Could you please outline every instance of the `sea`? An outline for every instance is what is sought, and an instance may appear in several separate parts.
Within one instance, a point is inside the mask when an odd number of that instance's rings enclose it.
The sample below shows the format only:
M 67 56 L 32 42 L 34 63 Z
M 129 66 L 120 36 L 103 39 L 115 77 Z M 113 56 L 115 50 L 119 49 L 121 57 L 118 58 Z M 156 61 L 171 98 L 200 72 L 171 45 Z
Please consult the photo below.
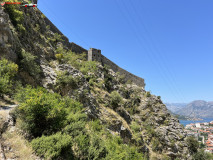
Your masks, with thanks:
M 196 121 L 184 120 L 179 120 L 181 124 L 183 124 L 185 127 L 187 124 L 194 123 L 198 123 L 209 122 L 213 121 L 213 118 L 203 118 L 203 120 Z

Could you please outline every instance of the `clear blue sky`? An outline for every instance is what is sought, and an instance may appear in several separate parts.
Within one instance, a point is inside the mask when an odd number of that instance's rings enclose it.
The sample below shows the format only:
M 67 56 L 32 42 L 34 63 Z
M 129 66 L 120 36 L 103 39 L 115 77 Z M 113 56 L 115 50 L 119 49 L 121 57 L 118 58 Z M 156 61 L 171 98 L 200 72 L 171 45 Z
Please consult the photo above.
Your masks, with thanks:
M 118 65 L 132 73 L 145 79 L 146 86 L 146 90 L 150 90 L 152 94 L 161 95 L 163 102 L 189 102 L 195 100 L 201 100 L 213 101 L 213 1 L 211 0 L 123 0 L 62 0 L 58 1 L 54 0 L 38 0 L 38 8 L 67 36 L 71 42 L 74 42 L 87 49 L 91 47 L 101 49 L 103 54 Z

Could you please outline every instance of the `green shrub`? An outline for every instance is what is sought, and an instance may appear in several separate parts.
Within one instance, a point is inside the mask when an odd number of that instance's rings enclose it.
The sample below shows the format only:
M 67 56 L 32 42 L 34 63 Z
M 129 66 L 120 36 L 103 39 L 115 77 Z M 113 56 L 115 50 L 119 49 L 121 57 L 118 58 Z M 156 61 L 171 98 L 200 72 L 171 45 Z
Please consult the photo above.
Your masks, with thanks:
M 109 73 L 109 66 L 105 65 L 104 66 L 103 70 L 104 72 L 104 81 L 105 87 L 107 90 L 108 91 L 112 91 L 113 89 L 113 83 L 111 82 L 115 81 L 114 77 Z
M 47 25 L 46 28 L 48 30 L 50 30 L 50 25 Z
M 74 151 L 76 156 L 77 154 L 77 157 L 80 157 L 77 159 L 86 159 L 88 156 L 89 142 L 90 142 L 89 137 L 89 135 L 84 133 L 81 133 L 75 137 L 73 141 L 74 141 L 73 144 L 74 142 L 74 146 L 76 146 L 76 149 Z
M 162 150 L 162 146 L 160 142 L 157 138 L 153 138 L 152 143 L 152 147 L 153 151 L 161 151 Z
M 17 24 L 17 29 L 20 33 L 25 34 L 26 32 L 26 30 L 24 26 L 22 25 L 24 24 Z
M 87 61 L 83 63 L 82 64 L 82 68 L 81 66 L 80 70 L 84 75 L 88 74 L 88 72 L 96 73 L 97 71 L 97 62 L 93 61 Z
M 26 29 L 25 28 L 22 24 L 23 24 L 24 16 L 23 12 L 19 10 L 19 9 L 18 5 L 5 5 L 5 11 L 8 13 L 12 23 L 15 27 L 17 27 L 18 30 L 22 32 L 20 33 L 25 33 Z M 7 1 L 11 2 L 13 1 L 9 0 Z
M 187 141 L 188 148 L 191 154 L 193 154 L 197 152 L 199 147 L 199 142 L 193 137 L 187 137 L 186 143 Z
M 141 130 L 141 127 L 137 122 L 133 121 L 132 122 L 130 126 L 131 129 L 133 133 L 133 138 L 137 141 L 135 142 L 139 142 L 140 141 L 141 143 L 141 132 L 140 134 Z
M 124 84 L 125 82 L 125 75 L 123 73 L 122 75 L 118 74 L 118 79 L 120 83 Z
M 138 133 L 136 132 L 140 132 L 141 128 L 141 127 L 137 122 L 133 121 L 132 122 L 130 126 L 133 131 L 133 132 Z
M 98 120 L 90 121 L 89 124 L 90 128 L 94 131 L 99 132 L 103 129 L 103 127 L 101 123 L 100 124 L 100 120 L 96 119 Z
M 67 159 L 73 159 L 72 146 L 72 140 L 71 136 L 62 134 L 60 133 L 55 134 L 50 136 L 43 136 L 39 138 L 32 140 L 31 145 L 32 143 L 32 147 L 36 152 L 39 156 L 43 156 L 46 159 Z
M 56 88 L 62 95 L 66 95 L 70 89 L 76 89 L 78 85 L 79 79 L 77 78 L 75 78 L 67 72 L 66 71 L 64 72 L 59 72 L 57 76 L 56 84 Z
M 40 25 L 38 24 L 36 24 L 35 28 L 34 28 L 37 33 L 40 29 Z
M 24 19 L 23 12 L 19 10 L 18 11 L 18 7 L 14 5 L 5 5 L 5 9 L 7 13 L 8 13 L 13 24 L 13 25 L 17 26 L 15 25 L 22 23 Z
M 66 126 L 64 130 L 65 132 L 73 137 L 75 137 L 81 133 L 86 133 L 85 127 L 87 118 L 87 115 L 84 113 L 79 112 L 81 111 L 74 113 L 75 112 L 71 110 L 67 112 L 68 114 L 66 122 Z
M 59 41 L 63 41 L 62 37 L 63 36 L 57 33 L 54 34 L 54 39 L 58 42 Z
M 45 134 L 47 135 L 55 132 L 59 130 L 64 127 L 64 123 L 66 119 L 66 114 L 65 110 L 66 104 L 63 100 L 62 101 L 60 95 L 56 94 L 50 93 L 44 89 L 40 88 L 35 89 L 28 86 L 28 87 L 21 90 L 17 93 L 16 98 L 20 103 L 20 105 L 18 109 L 19 115 L 19 117 L 22 121 L 23 124 L 21 128 L 30 134 L 35 137 L 42 136 L 40 135 Z
M 97 135 L 95 132 L 92 132 L 90 135 L 90 140 L 88 152 L 88 159 L 95 160 L 104 159 L 102 158 L 106 157 L 107 151 L 104 143 L 102 139 L 98 136 Z
M 55 55 L 56 59 L 60 62 L 58 63 L 61 63 L 63 58 L 63 54 L 60 53 Z
M 48 40 L 48 42 L 50 42 L 54 44 L 58 44 L 56 43 L 59 42 L 63 41 L 62 37 L 63 36 L 57 33 L 55 33 L 53 37 L 49 37 Z
M 63 57 L 64 55 L 63 62 L 66 63 L 67 63 L 71 65 L 77 69 L 81 70 L 79 69 L 82 67 L 82 63 L 85 63 L 83 62 L 87 63 L 86 54 L 77 54 L 69 50 L 70 51 L 65 52 L 64 50 L 63 53 L 64 54 Z
M 196 153 L 193 155 L 193 160 L 212 160 L 213 158 L 213 154 L 209 153 L 207 153 L 202 149 L 200 150 Z
M 129 145 L 123 144 L 123 142 L 120 137 L 115 136 L 117 137 L 111 137 L 105 142 L 106 144 L 106 148 L 108 153 L 105 159 L 108 160 L 124 160 L 122 159 L 129 160 L 141 160 L 145 159 L 142 157 L 144 157 L 142 153 L 139 153 L 135 147 Z
M 127 80 L 126 84 L 132 84 L 133 83 L 132 80 L 128 79 L 130 80 Z
M 16 74 L 18 70 L 18 66 L 15 64 L 5 59 L 1 59 L 3 60 L 0 60 L 0 95 L 3 94 L 9 93 L 10 92 L 13 85 L 12 80 L 13 78 Z
M 147 133 L 149 136 L 150 137 L 156 137 L 156 133 L 152 126 L 151 126 L 148 124 L 146 124 L 146 127 L 145 125 Z
M 131 102 L 131 105 L 134 106 L 139 106 L 141 101 L 140 98 L 140 96 L 134 94 L 132 95 L 131 96 L 131 100 L 130 98 Z
M 118 92 L 117 91 L 113 91 L 112 93 L 111 91 L 110 98 L 110 106 L 114 109 L 118 107 L 122 102 L 122 98 Z
M 122 86 L 120 89 L 121 95 L 126 99 L 130 98 L 130 94 L 129 90 Z
M 146 97 L 151 97 L 151 95 L 150 91 L 147 91 L 145 94 Z
M 33 76 L 37 76 L 39 75 L 41 71 L 39 66 L 35 61 L 37 57 L 28 52 L 27 52 L 23 49 L 21 49 L 21 51 L 20 56 L 22 60 L 21 59 L 21 64 L 22 68 L 26 71 L 31 75 Z

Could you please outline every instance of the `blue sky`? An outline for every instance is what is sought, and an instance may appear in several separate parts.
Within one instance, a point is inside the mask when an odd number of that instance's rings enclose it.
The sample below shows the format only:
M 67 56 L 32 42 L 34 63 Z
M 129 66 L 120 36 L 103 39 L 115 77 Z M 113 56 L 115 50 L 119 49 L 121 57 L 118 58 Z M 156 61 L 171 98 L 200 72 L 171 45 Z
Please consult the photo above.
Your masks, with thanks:
M 148 0 L 62 0 L 58 1 L 54 0 L 39 0 L 38 4 L 38 8 L 69 38 L 70 42 L 74 42 L 87 49 L 91 47 L 101 49 L 103 54 L 118 65 L 132 73 L 145 79 L 146 86 L 145 90 L 150 90 L 152 94 L 161 95 L 163 102 L 189 102 L 195 100 L 200 100 L 213 101 L 213 23 L 212 19 L 213 15 L 213 0 Z

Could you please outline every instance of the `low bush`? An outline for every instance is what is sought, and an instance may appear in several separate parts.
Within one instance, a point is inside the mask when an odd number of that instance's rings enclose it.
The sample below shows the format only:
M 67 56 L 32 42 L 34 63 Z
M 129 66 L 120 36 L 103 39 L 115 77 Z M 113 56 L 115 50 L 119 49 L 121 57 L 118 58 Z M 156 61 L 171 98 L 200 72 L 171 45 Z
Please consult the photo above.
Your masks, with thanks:
M 193 154 L 197 152 L 199 147 L 199 142 L 193 137 L 187 137 L 186 143 L 187 141 L 188 148 L 191 154 Z
M 64 57 L 62 53 L 58 53 L 60 54 L 56 54 L 55 56 L 59 63 L 61 63 L 63 59 L 63 57 Z
M 143 160 L 144 155 L 143 154 L 138 152 L 136 147 L 131 146 L 129 145 L 123 144 L 123 142 L 121 138 L 116 136 L 112 137 L 111 136 L 109 141 L 108 139 L 106 142 L 106 148 L 108 153 L 105 159 L 108 160 L 123 160 L 121 159 L 130 160 Z
M 13 85 L 13 81 L 12 81 L 18 70 L 18 65 L 14 64 L 14 63 L 7 60 L 7 59 L 4 59 L 0 60 L 0 95 L 3 94 L 10 93 Z
M 42 156 L 46 159 L 72 159 L 74 158 L 72 150 L 72 141 L 73 141 L 71 136 L 59 133 L 56 133 L 56 134 L 49 136 L 43 136 L 39 138 L 34 139 L 31 143 L 34 150 L 36 151 L 37 155 Z
M 145 93 L 145 97 L 151 97 L 151 95 L 150 91 L 148 91 Z
M 17 26 L 16 25 L 21 23 L 21 21 L 22 23 L 24 19 L 23 12 L 17 9 L 19 8 L 15 5 L 5 5 L 5 11 L 8 13 L 13 24 L 13 25 Z M 10 2 L 11 2 L 11 0 L 7 0 Z
M 66 71 L 64 72 L 59 72 L 57 76 L 56 85 L 56 90 L 59 91 L 60 94 L 65 95 L 66 95 L 69 90 L 72 89 L 76 89 L 78 85 L 79 79 L 77 78 L 75 78 L 67 72 Z
M 157 138 L 153 138 L 152 141 L 152 147 L 153 151 L 157 152 L 158 151 L 162 151 L 162 146 L 160 142 Z
M 97 136 L 95 132 L 92 132 L 92 134 L 90 134 L 90 140 L 88 152 L 88 159 L 97 160 L 104 159 L 102 158 L 106 157 L 107 153 L 107 151 L 103 140 L 98 136 Z
M 18 109 L 18 116 L 22 121 L 22 129 L 29 133 L 31 135 L 35 137 L 41 136 L 43 134 L 48 135 L 58 131 L 59 130 L 64 127 L 64 123 L 66 119 L 66 110 L 65 112 L 66 103 L 61 99 L 60 95 L 51 93 L 42 88 L 39 88 L 35 89 L 28 86 L 27 88 L 22 89 L 17 93 L 16 98 L 20 103 L 20 105 Z
M 90 71 L 92 73 L 96 73 L 97 71 L 97 62 L 93 61 L 87 61 L 83 63 L 82 64 L 82 68 L 81 66 L 80 71 L 85 75 L 87 75 Z
M 37 57 L 28 52 L 27 52 L 23 49 L 21 49 L 21 51 L 20 55 L 19 55 L 22 60 L 21 61 L 21 67 L 31 75 L 33 76 L 37 76 L 39 75 L 41 71 L 40 66 L 35 62 L 37 61 L 35 61 Z
M 63 58 L 64 56 L 63 61 L 65 63 L 67 63 L 71 65 L 77 69 L 81 70 L 79 69 L 82 67 L 82 63 L 86 61 L 86 54 L 77 54 L 71 51 L 66 51 L 68 52 L 64 52 Z
M 104 72 L 104 82 L 106 90 L 110 92 L 113 90 L 113 80 L 115 83 L 115 79 L 109 72 L 109 66 L 105 65 L 104 66 L 103 70 Z
M 114 109 L 118 107 L 119 107 L 119 106 L 122 102 L 122 98 L 118 92 L 117 91 L 113 91 L 112 93 L 111 91 L 110 98 L 110 104 L 109 105 Z
M 196 153 L 193 155 L 193 160 L 212 160 L 213 158 L 213 154 L 209 153 L 207 153 L 202 149 L 200 150 Z

